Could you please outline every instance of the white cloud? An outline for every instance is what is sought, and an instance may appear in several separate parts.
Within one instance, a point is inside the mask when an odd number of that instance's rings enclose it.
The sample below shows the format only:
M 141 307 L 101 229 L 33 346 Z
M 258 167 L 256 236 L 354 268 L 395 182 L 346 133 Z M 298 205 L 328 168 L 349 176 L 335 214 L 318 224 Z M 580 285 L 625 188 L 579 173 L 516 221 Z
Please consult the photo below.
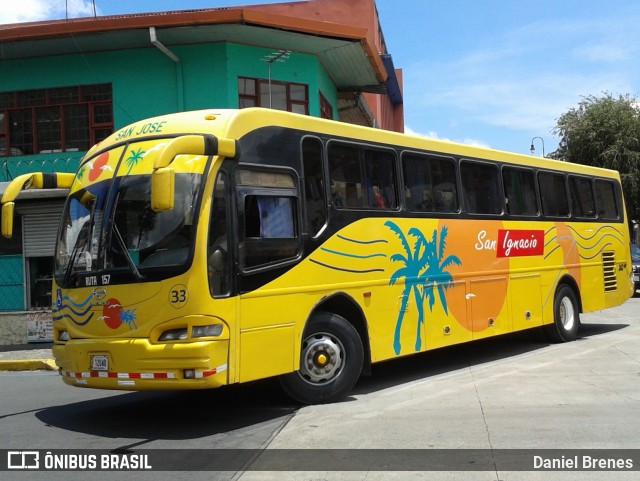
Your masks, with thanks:
M 24 22 L 92 16 L 94 15 L 94 2 L 91 0 L 18 0 L 4 2 L 0 11 L 0 24 L 19 23 Z M 100 14 L 99 8 L 96 13 Z
M 439 136 L 436 132 L 432 131 L 423 134 L 418 132 L 414 130 L 409 126 L 405 125 L 405 134 L 414 136 L 423 137 L 430 139 L 439 140 L 449 142 L 453 142 L 460 143 L 468 145 L 486 148 L 490 148 L 490 146 L 485 142 L 476 139 L 466 138 L 461 140 L 457 140 Z

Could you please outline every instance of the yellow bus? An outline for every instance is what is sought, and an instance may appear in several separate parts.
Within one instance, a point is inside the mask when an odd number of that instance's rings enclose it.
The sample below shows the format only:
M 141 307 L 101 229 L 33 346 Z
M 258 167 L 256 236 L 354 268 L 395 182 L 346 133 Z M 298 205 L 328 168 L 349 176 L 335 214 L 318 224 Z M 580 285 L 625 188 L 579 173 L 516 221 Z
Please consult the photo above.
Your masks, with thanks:
M 2 198 L 2 232 L 11 236 L 15 198 L 23 188 L 67 187 L 69 191 L 58 236 L 53 284 L 54 354 L 64 383 L 76 386 L 128 390 L 210 388 L 278 376 L 289 395 L 302 403 L 324 403 L 342 399 L 374 362 L 520 330 L 541 328 L 555 341 L 569 341 L 577 337 L 581 313 L 621 305 L 634 290 L 628 225 L 618 172 L 410 136 L 271 110 L 247 109 L 186 112 L 148 119 L 120 129 L 87 153 L 76 174 L 31 174 L 15 179 Z

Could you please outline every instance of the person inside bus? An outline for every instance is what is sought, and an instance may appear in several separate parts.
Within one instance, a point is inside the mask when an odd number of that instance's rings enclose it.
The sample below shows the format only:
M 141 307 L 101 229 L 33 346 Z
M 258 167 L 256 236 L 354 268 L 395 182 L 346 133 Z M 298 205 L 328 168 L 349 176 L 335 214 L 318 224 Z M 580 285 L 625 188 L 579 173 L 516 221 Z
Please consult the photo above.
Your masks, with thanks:
M 441 212 L 453 212 L 457 210 L 455 179 L 453 172 L 447 172 L 447 166 L 443 166 L 441 162 L 433 162 L 432 167 L 433 197 L 434 198 L 436 211 Z

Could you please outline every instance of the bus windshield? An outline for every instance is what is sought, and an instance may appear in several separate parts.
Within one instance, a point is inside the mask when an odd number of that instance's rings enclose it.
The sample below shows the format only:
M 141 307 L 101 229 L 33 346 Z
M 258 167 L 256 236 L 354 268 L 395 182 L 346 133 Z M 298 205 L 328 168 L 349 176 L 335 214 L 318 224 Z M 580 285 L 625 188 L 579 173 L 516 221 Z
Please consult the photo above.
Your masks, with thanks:
M 157 279 L 176 274 L 176 270 L 187 267 L 187 262 L 190 258 L 195 233 L 194 217 L 202 175 L 191 173 L 180 173 L 175 177 L 175 208 L 157 213 L 152 210 L 150 202 L 151 178 L 149 174 L 114 178 L 93 184 L 70 195 L 63 213 L 63 221 L 59 236 L 55 262 L 56 281 L 63 287 L 87 285 L 83 280 L 87 275 L 108 272 L 111 284 L 146 279 Z

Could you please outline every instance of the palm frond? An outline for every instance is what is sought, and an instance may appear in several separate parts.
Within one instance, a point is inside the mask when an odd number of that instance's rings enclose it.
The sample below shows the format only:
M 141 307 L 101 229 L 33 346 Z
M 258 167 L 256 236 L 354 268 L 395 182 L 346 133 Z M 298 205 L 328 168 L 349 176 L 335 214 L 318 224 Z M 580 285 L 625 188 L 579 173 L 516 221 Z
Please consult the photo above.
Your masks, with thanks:
M 396 271 L 392 274 L 389 280 L 389 285 L 393 285 L 399 279 L 406 276 L 408 270 L 406 267 L 402 267 Z
M 442 270 L 443 270 L 447 267 L 453 264 L 457 265 L 461 265 L 461 261 L 460 260 L 457 256 L 453 255 L 448 255 L 440 265 Z
M 408 259 L 404 256 L 398 253 L 397 253 L 390 255 L 390 260 L 393 262 L 398 262 L 398 261 L 402 262 L 406 264 L 408 263 Z
M 392 221 L 388 220 L 383 224 L 392 230 L 400 240 L 408 258 L 411 259 L 411 250 L 405 235 L 402 231 L 399 226 Z
M 440 242 L 438 255 L 438 259 L 440 259 L 443 257 L 445 248 L 446 248 L 446 239 L 448 230 L 446 225 L 443 225 L 441 229 L 440 236 Z

